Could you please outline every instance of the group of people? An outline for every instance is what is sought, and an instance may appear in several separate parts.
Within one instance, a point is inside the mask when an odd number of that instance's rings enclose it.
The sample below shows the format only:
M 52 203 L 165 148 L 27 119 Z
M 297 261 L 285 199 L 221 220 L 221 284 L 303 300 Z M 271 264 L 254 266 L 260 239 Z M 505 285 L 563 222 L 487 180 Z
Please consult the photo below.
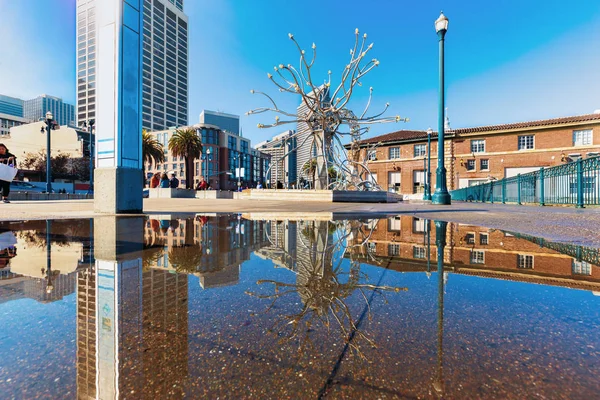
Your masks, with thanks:
M 179 181 L 176 177 L 174 173 L 171 173 L 169 178 L 166 173 L 155 173 L 150 180 L 150 188 L 179 188 Z

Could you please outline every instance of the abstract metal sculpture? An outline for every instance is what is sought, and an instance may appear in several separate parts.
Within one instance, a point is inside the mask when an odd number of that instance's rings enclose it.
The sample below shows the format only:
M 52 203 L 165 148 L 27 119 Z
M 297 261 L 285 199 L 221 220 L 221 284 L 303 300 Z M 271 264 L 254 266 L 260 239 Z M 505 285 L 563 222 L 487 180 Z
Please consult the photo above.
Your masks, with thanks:
M 351 60 L 344 68 L 339 85 L 334 90 L 331 85 L 331 71 L 328 72 L 328 79 L 325 84 L 317 85 L 313 84 L 312 70 L 316 57 L 316 44 L 312 45 L 312 60 L 308 61 L 303 50 L 291 33 L 288 37 L 294 42 L 300 54 L 300 65 L 297 69 L 290 64 L 274 66 L 275 76 L 269 72 L 268 78 L 278 87 L 279 91 L 299 95 L 306 111 L 292 113 L 281 110 L 272 97 L 263 92 L 251 90 L 251 93 L 265 96 L 272 105 L 248 111 L 246 115 L 275 112 L 275 122 L 271 124 L 258 124 L 258 128 L 271 128 L 286 124 L 296 124 L 309 128 L 310 135 L 296 141 L 296 147 L 284 150 L 284 155 L 270 164 L 276 165 L 292 153 L 305 146 L 310 146 L 310 153 L 313 157 L 309 162 L 315 163 L 314 168 L 302 168 L 312 171 L 315 176 L 314 189 L 352 190 L 382 190 L 376 184 L 368 167 L 368 156 L 378 145 L 373 145 L 361 154 L 359 143 L 363 134 L 367 133 L 371 125 L 379 123 L 408 122 L 408 118 L 381 116 L 388 110 L 389 102 L 379 114 L 367 116 L 371 104 L 373 88 L 369 88 L 369 97 L 363 112 L 358 116 L 351 110 L 347 106 L 357 86 L 362 86 L 362 78 L 380 63 L 376 58 L 366 61 L 373 44 L 366 45 L 367 36 L 366 32 L 360 40 L 359 30 L 356 28 L 354 48 L 350 50 Z M 351 140 L 351 151 L 347 152 L 341 140 L 348 136 Z M 341 126 L 347 126 L 343 131 Z

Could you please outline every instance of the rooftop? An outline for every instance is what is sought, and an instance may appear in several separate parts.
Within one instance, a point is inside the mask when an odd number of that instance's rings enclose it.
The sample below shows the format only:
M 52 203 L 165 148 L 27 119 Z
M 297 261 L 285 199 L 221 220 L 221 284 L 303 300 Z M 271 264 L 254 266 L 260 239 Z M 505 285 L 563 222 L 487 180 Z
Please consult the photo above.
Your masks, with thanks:
M 600 122 L 600 113 L 592 113 L 583 115 L 531 121 L 503 124 L 464 128 L 453 129 L 446 132 L 446 136 L 475 133 L 515 130 L 540 127 L 550 127 L 554 125 L 558 125 L 591 122 Z M 423 130 L 400 130 L 360 141 L 360 145 L 382 142 L 401 142 L 419 140 L 427 138 L 427 132 Z M 433 132 L 432 139 L 437 141 L 437 132 Z

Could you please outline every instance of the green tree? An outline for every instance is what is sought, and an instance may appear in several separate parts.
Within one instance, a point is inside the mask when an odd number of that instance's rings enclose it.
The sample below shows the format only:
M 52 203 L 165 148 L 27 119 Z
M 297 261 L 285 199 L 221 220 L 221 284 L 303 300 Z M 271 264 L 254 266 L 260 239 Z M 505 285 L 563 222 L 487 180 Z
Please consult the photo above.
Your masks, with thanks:
M 169 149 L 174 157 L 184 157 L 186 169 L 185 175 L 186 181 L 186 188 L 193 188 L 193 173 L 194 161 L 201 156 L 203 147 L 201 138 L 193 128 L 184 128 L 176 130 L 175 134 L 169 139 Z
M 302 173 L 308 177 L 308 178 L 312 178 L 312 188 L 316 187 L 315 186 L 315 175 L 317 167 L 317 161 L 314 157 L 305 163 L 302 168 Z
M 146 164 L 150 164 L 154 163 L 155 165 L 164 162 L 164 152 L 163 145 L 156 140 L 153 135 L 152 135 L 145 130 L 142 130 L 142 147 L 143 167 L 144 177 L 146 177 L 146 173 L 145 170 Z

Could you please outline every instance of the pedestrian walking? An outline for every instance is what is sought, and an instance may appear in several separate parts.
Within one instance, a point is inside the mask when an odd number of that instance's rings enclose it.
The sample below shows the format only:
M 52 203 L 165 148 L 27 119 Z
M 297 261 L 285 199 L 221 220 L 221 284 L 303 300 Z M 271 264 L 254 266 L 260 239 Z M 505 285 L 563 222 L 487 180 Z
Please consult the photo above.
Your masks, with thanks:
M 16 165 L 16 157 L 10 153 L 8 149 L 4 144 L 0 143 L 0 162 L 10 167 L 14 168 Z M 8 180 L 0 180 L 0 189 L 2 197 L 2 203 L 11 203 L 8 199 L 10 192 L 10 184 L 12 181 L 12 179 Z

